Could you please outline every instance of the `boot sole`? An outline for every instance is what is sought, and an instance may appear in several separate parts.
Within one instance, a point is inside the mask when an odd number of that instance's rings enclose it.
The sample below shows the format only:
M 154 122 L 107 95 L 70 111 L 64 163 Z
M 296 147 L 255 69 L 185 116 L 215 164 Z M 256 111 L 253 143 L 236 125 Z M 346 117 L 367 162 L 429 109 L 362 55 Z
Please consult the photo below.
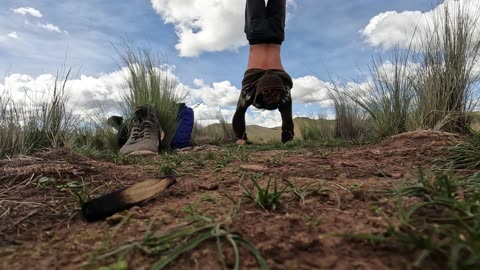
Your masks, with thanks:
M 150 156 L 159 154 L 157 152 L 153 152 L 148 150 L 142 150 L 138 151 L 135 151 L 128 154 L 125 156 Z

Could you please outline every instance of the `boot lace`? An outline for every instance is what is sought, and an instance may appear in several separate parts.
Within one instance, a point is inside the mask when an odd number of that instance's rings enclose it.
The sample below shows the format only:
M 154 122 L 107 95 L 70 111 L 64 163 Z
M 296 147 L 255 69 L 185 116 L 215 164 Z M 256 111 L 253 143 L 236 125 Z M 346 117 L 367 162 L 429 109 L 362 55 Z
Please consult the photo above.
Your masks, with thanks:
M 151 123 L 148 121 L 144 121 L 138 124 L 137 122 L 133 127 L 132 132 L 132 139 L 136 141 L 140 140 L 141 139 L 151 137 L 151 131 L 150 133 Z

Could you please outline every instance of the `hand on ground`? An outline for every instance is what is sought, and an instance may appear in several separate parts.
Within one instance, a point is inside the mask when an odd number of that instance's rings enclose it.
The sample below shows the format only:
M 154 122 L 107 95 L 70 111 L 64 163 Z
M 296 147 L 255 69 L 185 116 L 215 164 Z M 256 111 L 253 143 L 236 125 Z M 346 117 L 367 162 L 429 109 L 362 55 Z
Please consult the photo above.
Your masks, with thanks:
M 236 144 L 241 145 L 247 145 L 247 140 L 239 139 L 236 141 Z

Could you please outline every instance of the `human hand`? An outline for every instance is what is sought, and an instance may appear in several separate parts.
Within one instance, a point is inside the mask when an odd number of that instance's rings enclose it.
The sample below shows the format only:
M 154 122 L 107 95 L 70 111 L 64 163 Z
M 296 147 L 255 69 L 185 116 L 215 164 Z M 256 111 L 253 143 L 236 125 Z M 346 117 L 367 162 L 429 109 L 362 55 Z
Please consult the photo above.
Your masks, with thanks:
M 236 144 L 241 145 L 246 145 L 247 144 L 247 140 L 239 139 L 236 141 Z

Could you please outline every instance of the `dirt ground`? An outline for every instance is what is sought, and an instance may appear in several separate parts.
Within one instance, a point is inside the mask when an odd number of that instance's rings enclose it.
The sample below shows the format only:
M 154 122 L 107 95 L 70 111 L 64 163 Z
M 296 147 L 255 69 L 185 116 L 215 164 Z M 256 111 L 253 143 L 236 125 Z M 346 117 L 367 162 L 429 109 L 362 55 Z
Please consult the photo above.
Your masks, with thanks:
M 271 269 L 410 269 L 416 254 L 405 250 L 372 245 L 337 235 L 349 233 L 382 233 L 389 224 L 378 210 L 388 211 L 394 205 L 387 193 L 416 174 L 419 167 L 427 168 L 444 153 L 444 147 L 456 139 L 454 135 L 429 131 L 402 134 L 385 140 L 380 143 L 356 147 L 323 148 L 303 147 L 286 147 L 279 149 L 250 146 L 243 152 L 231 147 L 227 148 L 205 147 L 184 150 L 174 156 L 185 158 L 175 169 L 178 183 L 154 199 L 132 209 L 120 213 L 111 219 L 89 224 L 82 219 L 76 198 L 69 192 L 69 188 L 82 188 L 94 197 L 121 187 L 159 176 L 165 155 L 130 161 L 119 164 L 87 158 L 65 150 L 52 150 L 32 156 L 20 156 L 0 161 L 0 269 L 94 269 L 115 263 L 116 257 L 102 259 L 101 256 L 122 245 L 142 238 L 149 229 L 161 233 L 185 223 L 187 206 L 195 207 L 198 212 L 220 219 L 228 214 L 232 204 L 225 194 L 229 194 L 236 200 L 243 196 L 239 182 L 243 174 L 245 184 L 249 185 L 248 175 L 261 175 L 260 182 L 264 186 L 269 178 L 286 179 L 296 186 L 309 182 L 322 183 L 327 192 L 320 196 L 309 196 L 303 204 L 290 192 L 284 195 L 278 208 L 270 213 L 244 198 L 238 214 L 229 227 L 256 246 L 266 259 Z M 182 255 L 166 268 L 170 269 L 221 269 L 215 240 Z M 160 258 L 134 251 L 124 257 L 129 269 L 149 269 Z M 241 250 L 242 269 L 258 269 L 255 258 L 245 250 Z M 442 269 L 434 262 L 427 262 L 426 269 Z M 233 256 L 227 252 L 227 261 Z

